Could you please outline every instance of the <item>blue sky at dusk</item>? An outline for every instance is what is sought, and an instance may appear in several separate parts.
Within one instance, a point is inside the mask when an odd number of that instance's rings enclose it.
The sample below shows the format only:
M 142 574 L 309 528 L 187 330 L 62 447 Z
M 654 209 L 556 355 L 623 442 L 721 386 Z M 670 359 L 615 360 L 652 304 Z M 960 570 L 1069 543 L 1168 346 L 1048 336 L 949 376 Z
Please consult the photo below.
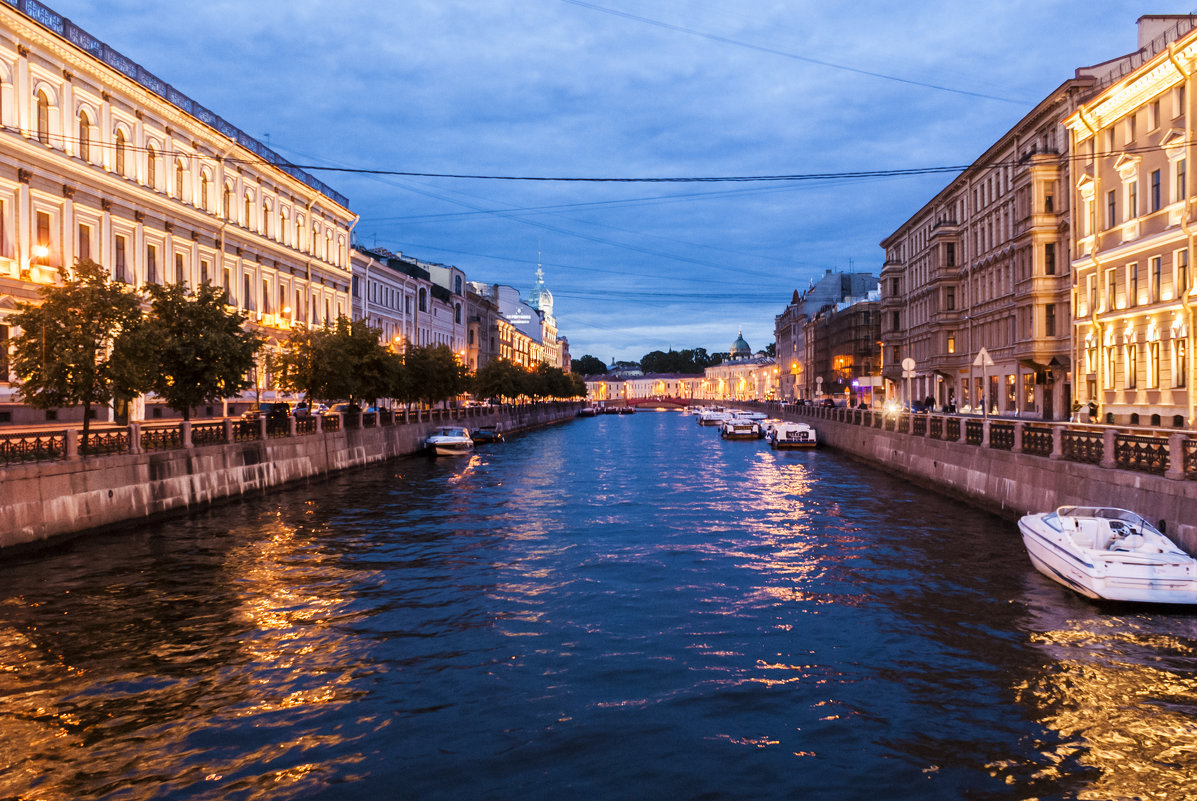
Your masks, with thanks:
M 359 242 L 462 267 L 471 279 L 531 289 L 539 248 L 562 335 L 569 337 L 572 354 L 635 360 L 650 350 L 692 347 L 726 351 L 740 327 L 754 349 L 773 341 L 772 322 L 794 292 L 829 269 L 880 272 L 882 240 L 949 181 L 949 174 L 772 182 L 563 182 L 372 175 L 316 170 L 321 167 L 482 176 L 606 178 L 683 178 L 828 174 L 966 165 L 1075 70 L 1135 50 L 1138 16 L 1193 11 L 1123 2 L 800 2 L 696 0 L 414 0 L 410 2 L 226 1 L 180 4 L 132 0 L 48 0 L 47 5 L 349 197 Z

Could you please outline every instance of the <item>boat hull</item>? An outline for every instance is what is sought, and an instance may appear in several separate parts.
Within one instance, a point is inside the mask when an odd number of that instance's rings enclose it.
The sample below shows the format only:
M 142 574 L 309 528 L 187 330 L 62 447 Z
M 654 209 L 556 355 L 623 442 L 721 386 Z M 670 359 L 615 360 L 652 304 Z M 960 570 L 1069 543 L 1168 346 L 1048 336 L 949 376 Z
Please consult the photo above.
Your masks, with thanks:
M 1088 598 L 1102 600 L 1170 604 L 1197 604 L 1197 576 L 1192 566 L 1156 563 L 1146 560 L 1141 563 L 1110 562 L 1091 553 L 1069 547 L 1064 535 L 1058 535 L 1044 524 L 1036 525 L 1034 518 L 1039 516 L 1029 515 L 1018 523 L 1032 565 L 1043 575 Z

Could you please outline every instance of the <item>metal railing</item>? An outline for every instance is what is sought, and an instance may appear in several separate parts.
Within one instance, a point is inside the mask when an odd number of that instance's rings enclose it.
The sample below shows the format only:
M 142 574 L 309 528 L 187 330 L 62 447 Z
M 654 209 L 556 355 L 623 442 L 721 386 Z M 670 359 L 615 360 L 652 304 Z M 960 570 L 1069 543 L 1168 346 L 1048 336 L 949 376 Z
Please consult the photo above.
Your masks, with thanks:
M 227 441 L 224 422 L 216 423 L 197 423 L 192 425 L 191 434 L 191 441 L 193 446 L 203 446 L 215 444 L 222 444 Z
M 142 450 L 155 450 L 172 449 L 182 447 L 182 433 L 179 426 L 158 427 L 141 430 L 140 442 Z
M 1053 433 L 1050 428 L 1038 426 L 1027 425 L 1023 427 L 1022 440 L 1022 451 L 1034 455 L 1047 457 L 1051 455 L 1053 448 Z
M 1063 433 L 1062 450 L 1063 455 L 1066 460 L 1091 464 L 1101 464 L 1104 450 L 1104 438 L 1101 433 L 1090 430 L 1065 429 Z
M 7 465 L 54 460 L 64 458 L 66 450 L 66 431 L 15 434 L 0 434 L 0 464 Z
M 1001 422 L 994 421 L 990 423 L 989 436 L 989 447 L 1002 450 L 1013 450 L 1015 428 L 1013 423 Z
M 1169 442 L 1165 438 L 1122 434 L 1115 434 L 1115 462 L 1120 468 L 1161 475 L 1167 472 L 1169 461 Z

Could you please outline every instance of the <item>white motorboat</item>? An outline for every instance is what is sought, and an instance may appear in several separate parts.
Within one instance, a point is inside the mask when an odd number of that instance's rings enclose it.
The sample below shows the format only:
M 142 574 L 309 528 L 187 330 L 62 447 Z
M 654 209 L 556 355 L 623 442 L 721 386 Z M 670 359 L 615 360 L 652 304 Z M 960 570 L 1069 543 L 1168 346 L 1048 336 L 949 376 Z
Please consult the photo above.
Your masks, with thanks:
M 1197 561 L 1140 516 L 1130 511 L 1107 507 L 1061 507 L 1054 512 L 1026 515 L 1019 520 L 1019 528 L 1032 563 L 1041 573 L 1087 597 L 1098 599 L 1178 604 L 1197 604 Z
M 468 453 L 474 449 L 474 443 L 468 429 L 458 426 L 442 426 L 426 439 L 426 445 L 434 455 L 440 456 L 449 455 L 460 455 Z
M 763 438 L 764 434 L 761 424 L 757 421 L 734 417 L 722 423 L 720 435 L 723 439 L 734 440 L 759 439 Z
M 769 437 L 770 447 L 775 450 L 788 449 L 813 448 L 817 446 L 817 436 L 815 431 L 809 424 L 797 422 L 779 422 L 773 425 Z
M 699 426 L 721 426 L 726 420 L 730 419 L 730 415 L 722 410 L 704 410 L 698 416 L 696 421 Z
M 733 410 L 731 413 L 735 418 L 762 421 L 768 417 L 764 412 L 745 410 Z

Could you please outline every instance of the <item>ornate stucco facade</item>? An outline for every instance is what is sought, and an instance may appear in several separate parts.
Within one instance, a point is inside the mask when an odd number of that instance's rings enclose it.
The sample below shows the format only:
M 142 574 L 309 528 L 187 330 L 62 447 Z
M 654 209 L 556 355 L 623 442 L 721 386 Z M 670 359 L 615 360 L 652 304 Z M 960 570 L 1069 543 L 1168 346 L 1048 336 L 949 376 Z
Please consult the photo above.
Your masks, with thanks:
M 1070 187 L 1073 199 L 1073 358 L 1078 366 L 1078 400 L 1087 407 L 1092 401 L 1103 421 L 1158 426 L 1193 427 L 1197 422 L 1197 398 L 1192 357 L 1194 342 L 1194 288 L 1192 267 L 1197 216 L 1189 172 L 1195 161 L 1193 120 L 1194 72 L 1197 67 L 1197 31 L 1189 31 L 1124 77 L 1101 88 L 1065 120 L 1074 152 L 1074 173 Z
M 86 257 L 107 267 L 115 279 L 133 285 L 181 281 L 194 285 L 207 281 L 226 287 L 231 304 L 248 311 L 252 322 L 275 343 L 296 323 L 318 324 L 350 312 L 350 236 L 355 220 L 346 199 L 126 58 L 42 6 L 38 23 L 7 4 L 0 4 L 0 281 L 0 340 L 10 336 L 8 321 L 19 302 L 37 300 L 37 287 L 58 281 L 58 270 Z M 6 358 L 0 366 L 0 422 L 41 422 L 47 414 L 21 406 L 10 383 Z M 265 398 L 274 394 L 268 374 L 261 369 L 257 389 Z M 57 420 L 77 419 L 78 410 L 64 410 Z

